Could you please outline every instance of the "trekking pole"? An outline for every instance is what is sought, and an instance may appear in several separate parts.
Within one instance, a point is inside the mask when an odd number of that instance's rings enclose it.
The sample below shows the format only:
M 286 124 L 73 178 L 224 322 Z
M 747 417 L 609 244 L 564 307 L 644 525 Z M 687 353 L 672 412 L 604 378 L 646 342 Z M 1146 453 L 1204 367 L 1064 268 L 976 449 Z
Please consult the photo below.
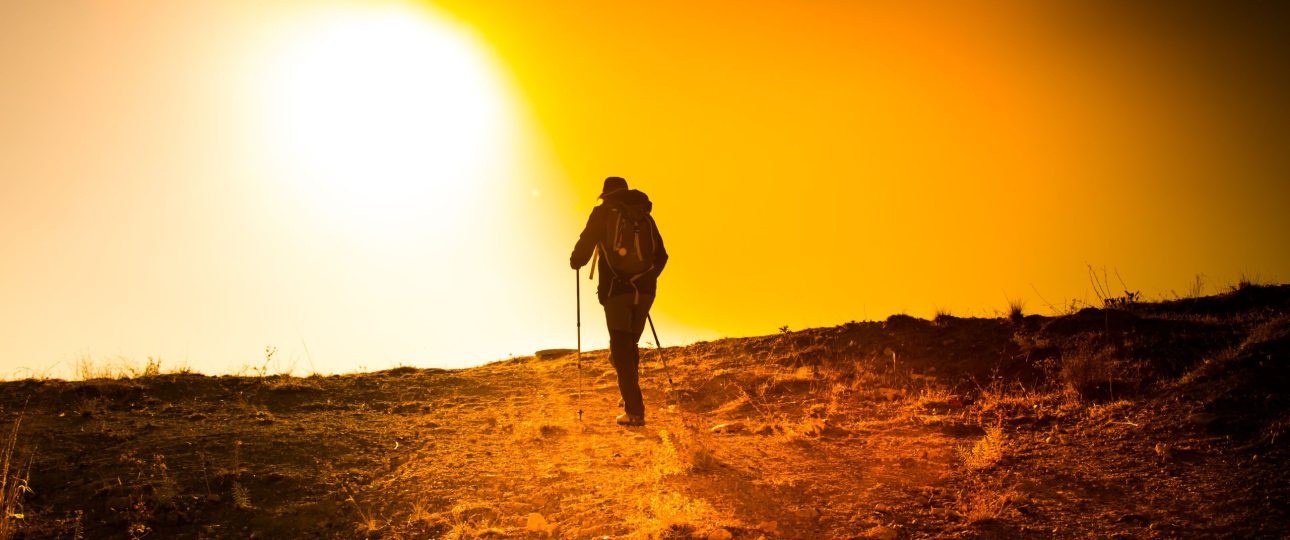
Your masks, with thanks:
M 575 268 L 576 314 L 577 340 L 577 362 L 578 382 L 577 413 L 579 423 L 582 419 L 583 411 L 581 407 L 582 393 L 581 351 L 581 324 L 580 307 L 580 270 Z
M 667 365 L 665 356 L 662 350 L 661 343 L 659 339 L 651 316 L 647 314 L 647 320 L 649 324 L 659 356 L 664 368 L 665 374 L 669 383 L 669 387 L 674 396 L 678 408 L 680 407 L 679 394 L 677 394 L 673 380 L 670 373 L 670 369 Z

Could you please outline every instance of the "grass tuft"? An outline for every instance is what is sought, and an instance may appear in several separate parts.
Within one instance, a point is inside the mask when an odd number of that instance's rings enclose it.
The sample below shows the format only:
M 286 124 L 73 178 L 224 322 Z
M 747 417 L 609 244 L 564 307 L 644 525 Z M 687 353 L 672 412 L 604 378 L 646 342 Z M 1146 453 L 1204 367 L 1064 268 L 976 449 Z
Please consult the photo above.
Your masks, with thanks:
M 985 428 L 985 435 L 979 439 L 971 447 L 960 447 L 959 452 L 960 460 L 968 470 L 977 471 L 986 469 L 994 466 L 1001 460 L 1005 452 L 1005 442 L 1001 426 L 992 426 Z
M 1007 315 L 1010 321 L 1014 322 L 1019 322 L 1023 320 L 1025 316 L 1024 310 L 1025 306 L 1025 301 L 1021 299 L 1008 299 L 1008 310 Z
M 1018 497 L 1017 493 L 1010 489 L 986 489 L 982 487 L 960 500 L 960 505 L 963 509 L 963 514 L 969 523 L 982 523 L 1005 518 Z

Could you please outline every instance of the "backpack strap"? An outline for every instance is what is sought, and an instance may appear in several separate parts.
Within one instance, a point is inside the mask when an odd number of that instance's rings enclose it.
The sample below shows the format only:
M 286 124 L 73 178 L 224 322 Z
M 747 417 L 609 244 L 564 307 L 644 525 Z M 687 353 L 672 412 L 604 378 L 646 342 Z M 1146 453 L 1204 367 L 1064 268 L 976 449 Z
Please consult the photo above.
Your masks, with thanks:
M 635 281 L 639 278 L 647 274 L 654 269 L 653 264 L 644 271 L 631 277 L 628 282 L 633 287 L 634 293 L 634 305 L 639 305 L 640 301 L 640 292 L 636 285 Z
M 621 226 L 624 219 L 623 211 L 620 209 L 615 209 L 615 224 L 613 234 L 612 246 L 616 252 L 621 246 Z

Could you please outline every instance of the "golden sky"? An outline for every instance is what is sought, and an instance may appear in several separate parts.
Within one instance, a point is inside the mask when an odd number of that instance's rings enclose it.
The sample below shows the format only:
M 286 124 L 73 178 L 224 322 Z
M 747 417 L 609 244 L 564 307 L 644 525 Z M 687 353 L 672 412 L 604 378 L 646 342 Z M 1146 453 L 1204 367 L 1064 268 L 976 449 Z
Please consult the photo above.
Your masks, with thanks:
M 1092 298 L 1087 267 L 1105 268 L 1150 299 L 1185 293 L 1200 273 L 1213 293 L 1245 276 L 1284 283 L 1290 276 L 1290 189 L 1287 16 L 1272 3 L 1240 6 L 1066 2 L 434 2 L 134 2 L 3 2 L 0 10 L 0 376 L 68 375 L 75 361 L 156 358 L 214 374 L 259 365 L 266 345 L 279 348 L 276 369 L 333 372 L 405 364 L 456 367 L 549 347 L 573 347 L 573 286 L 566 257 L 605 176 L 618 174 L 650 195 L 672 258 L 654 310 L 664 344 L 881 318 L 894 313 L 990 316 L 1018 298 L 1033 312 Z M 584 345 L 604 347 L 603 319 L 584 279 Z

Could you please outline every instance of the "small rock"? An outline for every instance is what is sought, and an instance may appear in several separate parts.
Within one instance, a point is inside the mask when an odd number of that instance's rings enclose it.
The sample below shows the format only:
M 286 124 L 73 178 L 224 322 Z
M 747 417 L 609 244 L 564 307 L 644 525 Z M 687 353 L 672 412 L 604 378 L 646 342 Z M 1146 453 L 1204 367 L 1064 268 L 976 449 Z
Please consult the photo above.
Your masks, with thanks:
M 889 512 L 892 508 L 888 505 L 880 503 L 874 505 L 873 509 L 877 512 Z
M 1130 513 L 1119 517 L 1116 521 L 1122 523 L 1141 525 L 1149 524 L 1150 520 L 1147 516 L 1140 514 Z
M 731 422 L 729 423 L 725 423 L 717 424 L 709 429 L 714 433 L 719 433 L 726 434 L 739 433 L 745 431 L 746 427 L 742 422 Z
M 1214 424 L 1220 419 L 1219 415 L 1210 413 L 1198 412 L 1199 413 L 1194 413 L 1188 416 L 1187 419 L 1192 424 L 1203 427 L 1209 427 Z
M 542 514 L 534 512 L 527 515 L 526 531 L 540 533 L 549 533 L 551 526 Z
M 212 503 L 218 503 L 221 499 L 220 495 L 216 494 L 210 494 L 206 496 L 206 501 Z
M 565 434 L 568 431 L 563 427 L 552 425 L 542 425 L 539 429 L 540 436 L 545 438 L 557 436 Z
M 731 532 L 724 528 L 719 528 L 712 531 L 706 536 L 707 540 L 730 540 L 734 537 Z

